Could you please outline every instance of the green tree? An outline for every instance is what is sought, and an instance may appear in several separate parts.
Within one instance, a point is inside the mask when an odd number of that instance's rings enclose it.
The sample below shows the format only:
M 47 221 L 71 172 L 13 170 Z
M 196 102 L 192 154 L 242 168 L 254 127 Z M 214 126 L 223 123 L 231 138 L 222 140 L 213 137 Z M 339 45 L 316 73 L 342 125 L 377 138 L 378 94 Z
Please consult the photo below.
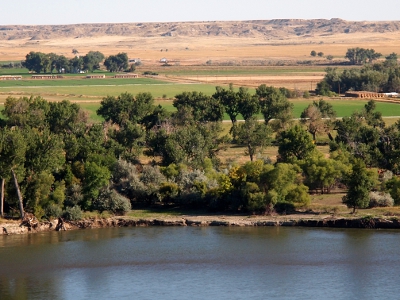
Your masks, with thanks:
M 100 63 L 103 62 L 104 58 L 105 58 L 104 54 L 98 51 L 89 51 L 83 58 L 83 70 L 88 70 L 86 71 L 92 72 L 95 70 L 101 69 L 100 68 Z
M 153 113 L 159 114 L 161 113 L 154 104 L 154 99 L 150 93 L 140 93 L 135 96 L 129 93 L 123 93 L 116 97 L 112 96 L 108 96 L 104 98 L 101 102 L 100 107 L 97 111 L 97 114 L 103 117 L 107 121 L 111 121 L 121 126 L 126 122 L 129 121 L 133 123 L 146 123 L 145 120 L 154 114 Z
M 283 123 L 288 123 L 292 118 L 293 104 L 289 102 L 284 94 L 278 89 L 271 86 L 269 87 L 264 84 L 259 86 L 256 90 L 256 94 L 260 102 L 261 107 L 261 111 L 264 117 L 265 123 L 268 124 L 272 119 L 276 119 Z
M 225 89 L 219 86 L 216 87 L 216 92 L 214 93 L 212 97 L 219 100 L 223 105 L 225 109 L 225 111 L 229 116 L 231 120 L 232 124 L 232 126 L 235 126 L 237 121 L 237 117 L 240 113 L 240 100 L 237 94 L 237 93 L 234 92 L 232 83 L 231 85 L 230 83 L 229 88 L 230 89 Z
M 42 73 L 40 72 L 46 73 L 50 72 L 51 68 L 52 62 L 49 55 L 41 52 L 36 52 L 32 51 L 26 55 L 26 58 L 24 62 L 23 61 L 23 66 L 27 68 L 28 70 L 33 71 L 37 73 Z
M 182 163 L 197 167 L 201 166 L 206 158 L 211 158 L 213 162 L 217 162 L 216 154 L 220 151 L 226 148 L 226 144 L 228 140 L 228 136 L 221 136 L 221 123 L 210 122 L 208 123 L 199 123 L 188 126 L 174 126 L 166 124 L 149 132 L 149 136 L 147 138 L 148 154 L 161 157 L 163 165 L 169 165 L 173 163 L 177 164 Z
M 19 187 L 17 177 L 22 178 L 22 175 L 24 175 L 24 168 L 25 156 L 27 148 L 27 144 L 23 134 L 22 130 L 17 127 L 13 129 L 7 128 L 0 128 L 0 178 L 4 180 L 1 186 L 1 211 L 2 215 L 4 207 L 3 204 L 5 192 L 4 185 L 4 181 L 10 179 L 12 174 L 16 186 L 16 190 L 18 194 L 19 206 L 21 218 L 23 218 L 24 214 L 24 209 L 22 196 Z
M 392 60 L 397 61 L 398 57 L 397 53 L 394 52 L 385 57 L 386 60 Z
M 70 71 L 70 60 L 63 55 L 62 55 L 54 57 L 52 62 L 52 66 L 57 70 L 57 72 L 61 73 L 66 72 L 64 73 L 69 73 Z
M 301 160 L 306 158 L 311 155 L 314 150 L 315 150 L 315 146 L 309 134 L 299 125 L 295 125 L 287 130 L 281 132 L 277 134 L 276 141 L 278 145 L 278 155 L 279 153 L 278 161 L 283 162 L 289 162 L 297 160 Z
M 240 87 L 238 93 L 237 91 L 238 105 L 239 103 L 238 108 L 240 113 L 243 117 L 244 121 L 254 116 L 259 113 L 260 109 L 260 104 L 259 99 L 255 96 L 250 94 L 248 88 L 242 87 Z
M 31 96 L 30 98 L 24 97 L 18 99 L 13 97 L 7 97 L 4 105 L 4 109 L 0 112 L 7 118 L 5 123 L 9 126 L 29 127 L 44 128 L 46 125 L 46 115 L 49 110 L 49 103 L 40 96 L 35 97 Z
M 245 145 L 247 148 L 245 154 L 250 156 L 250 160 L 253 161 L 255 154 L 259 151 L 261 152 L 266 146 L 270 145 L 272 132 L 271 128 L 264 123 L 260 123 L 256 117 L 252 117 L 247 119 L 244 123 L 240 124 L 234 129 L 233 133 L 237 143 Z
M 71 72 L 75 73 L 79 73 L 82 69 L 83 71 L 84 62 L 82 57 L 75 56 L 75 57 L 70 60 L 70 64 Z
M 374 49 L 367 49 L 356 47 L 358 48 L 349 48 L 346 53 L 345 58 L 349 60 L 351 64 L 355 65 L 358 64 L 362 64 L 368 62 L 366 61 L 371 62 L 381 57 L 382 55 L 381 53 L 377 53 Z
M 203 93 L 193 92 L 184 92 L 175 96 L 175 99 L 173 103 L 174 107 L 176 107 L 179 113 L 180 111 L 185 110 L 193 116 L 194 121 L 199 122 L 213 122 L 222 121 L 224 114 L 224 107 L 222 103 L 216 98 L 205 95 Z
M 356 160 L 353 166 L 350 174 L 345 178 L 345 182 L 348 188 L 346 195 L 342 199 L 343 203 L 347 205 L 348 208 L 353 208 L 353 214 L 359 208 L 367 208 L 369 204 L 369 193 L 374 186 L 376 185 L 377 181 L 377 176 L 376 171 L 372 170 L 368 170 L 362 160 Z
M 315 190 L 319 190 L 323 195 L 325 192 L 330 193 L 331 188 L 342 179 L 342 178 L 346 173 L 347 169 L 345 165 L 339 160 L 335 160 L 330 158 L 325 158 L 322 153 L 315 151 L 312 155 L 308 157 L 304 160 L 299 163 L 304 173 L 305 177 L 305 183 L 310 189 Z
M 317 102 L 315 101 L 306 108 L 304 110 L 301 114 L 301 123 L 307 126 L 307 130 L 312 134 L 314 142 L 316 140 L 316 134 L 324 132 L 329 133 L 332 126 L 332 120 L 336 117 L 336 113 L 333 109 L 332 105 L 322 99 Z
M 315 57 L 317 54 L 318 53 L 314 50 L 313 49 L 310 53 L 311 56 Z
M 86 162 L 84 166 L 84 174 L 83 187 L 84 203 L 80 204 L 86 209 L 90 209 L 93 200 L 97 199 L 102 189 L 108 186 L 110 178 L 111 178 L 111 174 L 110 170 L 106 167 L 100 166 L 93 162 Z
M 118 72 L 126 70 L 129 66 L 128 60 L 129 61 L 127 53 L 119 53 L 116 55 L 112 55 L 106 58 L 104 62 L 104 66 L 106 67 L 108 71 L 113 72 Z

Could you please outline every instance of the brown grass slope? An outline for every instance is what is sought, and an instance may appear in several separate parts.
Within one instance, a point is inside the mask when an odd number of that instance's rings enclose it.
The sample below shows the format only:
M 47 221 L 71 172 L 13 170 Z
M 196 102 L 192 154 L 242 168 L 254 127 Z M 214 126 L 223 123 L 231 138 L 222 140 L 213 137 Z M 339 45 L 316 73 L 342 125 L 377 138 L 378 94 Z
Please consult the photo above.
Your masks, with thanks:
M 318 36 L 325 36 L 344 33 L 348 34 L 359 33 L 382 33 L 395 32 L 400 30 L 400 21 L 362 22 L 347 21 L 340 19 L 315 19 L 311 20 L 291 19 L 276 19 L 274 20 L 234 21 L 188 22 L 143 23 L 86 24 L 62 25 L 39 25 L 35 26 L 11 25 L 6 25 L 0 26 L 0 40 L 14 40 L 18 39 L 41 40 L 45 40 L 63 38 L 77 38 L 111 36 L 140 37 L 160 37 L 164 36 L 187 37 L 216 37 L 220 36 L 235 37 L 253 37 L 271 39 L 288 39 L 293 37 Z

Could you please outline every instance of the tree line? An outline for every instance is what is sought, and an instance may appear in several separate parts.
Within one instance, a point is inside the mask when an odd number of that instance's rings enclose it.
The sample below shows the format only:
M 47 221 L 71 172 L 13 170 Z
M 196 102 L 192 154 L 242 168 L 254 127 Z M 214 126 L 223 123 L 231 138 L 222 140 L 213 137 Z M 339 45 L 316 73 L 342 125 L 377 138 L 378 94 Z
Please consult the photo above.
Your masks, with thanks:
M 128 212 L 132 206 L 159 203 L 210 209 L 216 211 L 233 211 L 262 213 L 287 210 L 310 203 L 309 192 L 329 193 L 335 186 L 342 185 L 349 189 L 343 201 L 353 209 L 379 205 L 400 204 L 400 181 L 393 173 L 400 173 L 400 123 L 386 127 L 372 100 L 362 111 L 337 121 L 332 106 L 323 100 L 315 101 L 305 109 L 301 123 L 293 123 L 292 106 L 285 95 L 285 90 L 261 85 L 251 94 L 247 88 L 217 87 L 212 97 L 195 91 L 177 94 L 173 103 L 178 111 L 171 113 L 155 103 L 151 93 L 140 93 L 135 96 L 127 93 L 104 97 L 97 112 L 105 122 L 92 124 L 79 106 L 68 101 L 49 102 L 40 97 L 6 98 L 0 129 L 0 145 L 1 213 L 12 215 L 30 212 L 39 218 L 54 218 L 62 216 L 68 219 L 80 218 L 83 211 L 94 210 L 122 214 Z M 221 164 L 220 155 L 231 143 L 245 147 L 249 161 L 241 165 L 237 163 Z M 326 157 L 316 149 L 314 137 L 318 134 L 331 135 L 330 158 Z M 273 143 L 278 146 L 278 157 L 276 163 L 264 156 L 261 151 Z M 223 134 L 221 124 L 225 111 L 229 116 L 232 126 L 229 134 Z M 384 177 L 378 178 L 378 168 L 383 170 Z M 258 113 L 264 117 L 262 123 L 257 119 Z M 144 155 L 150 163 L 142 164 Z M 245 122 L 238 122 L 240 115 Z M 377 193 L 372 198 L 370 191 Z
M 317 94 L 322 95 L 330 96 L 334 93 L 342 93 L 348 91 L 360 91 L 383 92 L 400 92 L 400 67 L 397 60 L 397 54 L 393 53 L 385 57 L 384 61 L 376 63 L 372 63 L 376 58 L 382 56 L 371 49 L 356 48 L 348 50 L 352 53 L 345 56 L 351 56 L 350 62 L 353 64 L 364 64 L 361 68 L 356 68 L 346 69 L 341 71 L 336 68 L 327 68 L 325 77 L 317 86 L 316 90 Z M 354 54 L 361 51 L 363 54 Z M 365 54 L 365 53 L 370 53 L 370 55 Z
M 82 71 L 89 72 L 93 72 L 100 69 L 102 63 L 109 72 L 131 71 L 135 71 L 135 64 L 129 65 L 129 61 L 127 53 L 120 53 L 106 57 L 100 51 L 91 51 L 83 56 L 79 56 L 77 50 L 73 58 L 69 59 L 63 55 L 58 55 L 54 53 L 45 53 L 32 51 L 26 55 L 25 61 L 22 61 L 22 66 L 26 68 L 30 71 L 33 71 L 37 73 L 78 73 Z

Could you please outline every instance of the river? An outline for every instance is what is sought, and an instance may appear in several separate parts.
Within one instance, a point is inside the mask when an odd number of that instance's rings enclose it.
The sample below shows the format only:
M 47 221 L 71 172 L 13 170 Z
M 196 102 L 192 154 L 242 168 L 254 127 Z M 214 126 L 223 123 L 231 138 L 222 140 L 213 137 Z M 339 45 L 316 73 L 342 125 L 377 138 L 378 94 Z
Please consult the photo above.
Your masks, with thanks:
M 172 299 L 398 299 L 400 292 L 400 231 L 348 229 L 331 229 L 272 227 L 134 227 L 79 230 L 63 232 L 47 232 L 24 235 L 0 236 L 0 299 Z

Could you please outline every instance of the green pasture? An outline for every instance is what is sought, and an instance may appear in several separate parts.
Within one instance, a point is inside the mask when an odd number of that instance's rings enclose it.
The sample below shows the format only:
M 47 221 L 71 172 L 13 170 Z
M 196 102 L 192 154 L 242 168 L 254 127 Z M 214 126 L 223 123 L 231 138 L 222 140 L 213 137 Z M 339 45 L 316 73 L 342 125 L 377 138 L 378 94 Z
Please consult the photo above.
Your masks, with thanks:
M 337 114 L 338 117 L 343 117 L 350 116 L 353 112 L 357 111 L 361 111 L 364 107 L 368 100 L 339 100 L 325 100 L 332 105 Z M 399 103 L 376 102 L 376 110 L 382 113 L 382 116 L 387 117 L 396 116 L 400 116 L 400 100 Z M 302 112 L 307 106 L 313 102 L 313 100 L 295 100 L 291 102 L 294 104 L 294 108 L 293 113 L 295 118 L 299 118 Z
M 94 86 L 110 86 L 133 85 L 143 85 L 162 84 L 166 84 L 164 81 L 152 79 L 153 78 L 128 78 L 124 79 L 116 78 L 92 79 L 86 79 L 82 77 L 74 79 L 64 79 L 42 80 L 37 79 L 33 80 L 6 80 L 0 81 L 0 87 L 4 88 L 9 87 L 27 87 L 31 88 L 52 87 L 65 87 Z
M 350 116 L 354 111 L 361 111 L 368 100 L 326 100 L 332 104 L 337 113 L 337 116 L 340 117 Z M 384 117 L 400 116 L 400 104 L 394 103 L 390 103 L 376 102 L 377 110 L 381 112 Z M 89 115 L 89 119 L 93 122 L 101 122 L 103 119 L 95 113 L 100 106 L 100 103 L 96 102 L 84 102 L 80 103 L 78 102 L 82 109 L 86 111 Z M 294 117 L 299 118 L 301 113 L 313 100 L 293 100 L 294 106 Z M 171 112 L 175 111 L 172 100 L 156 100 L 155 103 L 157 105 L 159 104 Z M 224 120 L 230 120 L 227 114 L 225 114 Z M 3 110 L 3 105 L 0 105 L 0 110 Z M 259 115 L 260 120 L 263 115 Z
M 24 68 L 0 68 L 0 76 L 3 75 L 13 75 L 30 76 L 33 74 L 29 74 L 29 73 L 28 69 Z
M 286 76 L 295 75 L 309 75 L 315 73 L 325 72 L 327 65 L 317 65 L 277 66 L 248 66 L 244 65 L 230 66 L 219 66 L 215 65 L 199 66 L 187 66 L 171 65 L 169 66 L 161 66 L 150 68 L 143 66 L 137 68 L 136 72 L 140 74 L 146 71 L 153 71 L 163 75 L 180 76 L 197 76 L 195 75 L 204 76 L 233 76 L 266 75 Z M 340 71 L 349 67 L 348 66 L 337 66 Z
M 361 111 L 364 107 L 367 102 L 366 100 L 326 100 L 332 104 L 337 113 L 337 117 L 344 117 L 349 116 L 355 111 Z M 376 102 L 377 110 L 381 112 L 384 117 L 400 116 L 400 104 L 392 103 L 386 103 Z M 103 120 L 102 118 L 96 115 L 96 110 L 100 107 L 100 103 L 81 103 L 80 106 L 89 113 L 90 119 L 94 122 Z M 299 118 L 302 111 L 313 101 L 307 100 L 308 101 L 299 100 L 294 101 L 294 117 Z M 171 112 L 177 110 L 173 106 L 173 100 L 158 100 L 154 102 L 157 106 L 159 104 Z M 229 116 L 225 114 L 224 120 L 230 120 Z M 262 119 L 262 115 L 260 113 L 259 118 Z

